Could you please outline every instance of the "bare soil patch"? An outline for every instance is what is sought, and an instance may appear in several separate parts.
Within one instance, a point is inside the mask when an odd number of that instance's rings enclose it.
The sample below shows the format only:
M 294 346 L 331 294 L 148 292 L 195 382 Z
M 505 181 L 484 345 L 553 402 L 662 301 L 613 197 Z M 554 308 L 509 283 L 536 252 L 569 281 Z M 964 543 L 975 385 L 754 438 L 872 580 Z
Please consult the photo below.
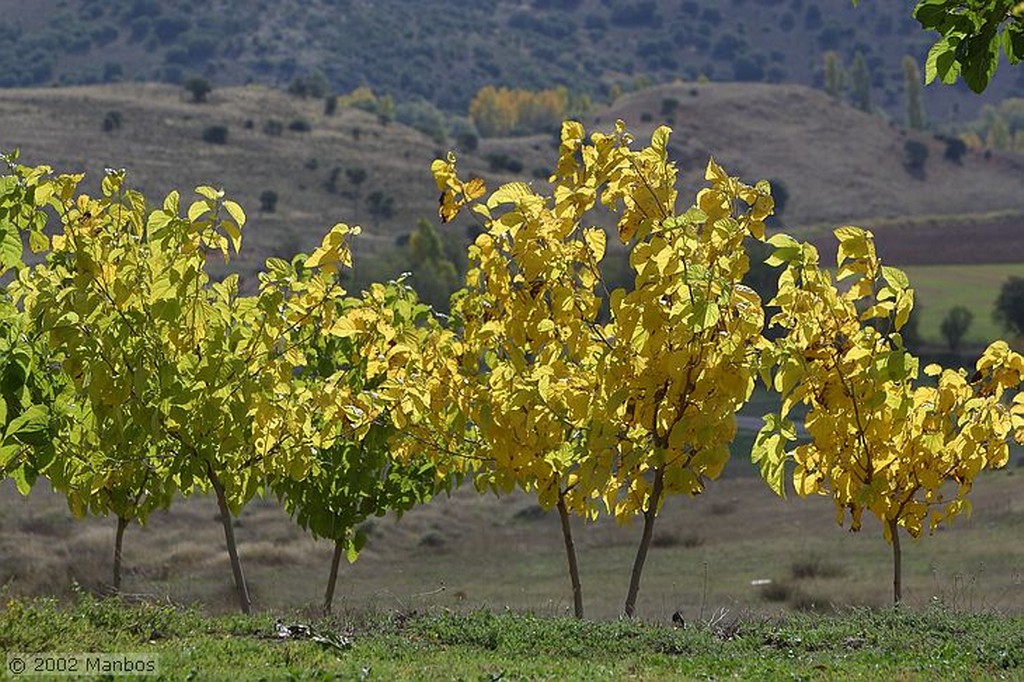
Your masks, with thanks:
M 1007 219 L 1002 221 L 958 225 L 952 224 L 881 228 L 873 231 L 877 250 L 884 262 L 898 266 L 915 265 L 977 264 L 994 263 L 1015 263 L 1024 262 L 1024 220 Z M 836 248 L 836 241 L 830 232 L 815 236 L 811 240 L 822 255 L 824 262 L 832 262 Z

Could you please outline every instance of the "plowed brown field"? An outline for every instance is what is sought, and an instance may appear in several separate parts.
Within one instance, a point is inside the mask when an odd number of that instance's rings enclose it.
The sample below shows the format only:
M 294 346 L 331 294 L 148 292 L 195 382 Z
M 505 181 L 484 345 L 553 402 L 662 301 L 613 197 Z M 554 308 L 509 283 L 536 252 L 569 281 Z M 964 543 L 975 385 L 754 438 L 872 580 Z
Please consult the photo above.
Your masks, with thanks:
M 885 263 L 900 266 L 915 265 L 979 264 L 990 263 L 1024 263 L 1024 219 L 1012 219 L 959 226 L 949 224 L 937 225 L 880 228 L 873 230 L 878 253 Z M 824 263 L 832 263 L 837 243 L 831 233 L 826 233 L 811 240 L 820 251 Z

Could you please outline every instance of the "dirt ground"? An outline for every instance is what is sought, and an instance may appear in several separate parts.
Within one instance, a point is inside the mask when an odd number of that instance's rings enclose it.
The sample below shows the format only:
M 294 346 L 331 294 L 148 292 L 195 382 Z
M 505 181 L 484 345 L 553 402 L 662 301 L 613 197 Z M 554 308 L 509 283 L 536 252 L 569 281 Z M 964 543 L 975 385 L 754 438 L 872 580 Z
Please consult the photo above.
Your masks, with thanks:
M 956 226 L 949 224 L 883 228 L 874 229 L 876 249 L 886 263 L 899 266 L 914 265 L 976 264 L 989 263 L 1018 263 L 1024 261 L 1024 219 L 989 222 Z M 823 262 L 830 263 L 834 257 L 837 242 L 829 231 L 811 239 L 822 256 Z

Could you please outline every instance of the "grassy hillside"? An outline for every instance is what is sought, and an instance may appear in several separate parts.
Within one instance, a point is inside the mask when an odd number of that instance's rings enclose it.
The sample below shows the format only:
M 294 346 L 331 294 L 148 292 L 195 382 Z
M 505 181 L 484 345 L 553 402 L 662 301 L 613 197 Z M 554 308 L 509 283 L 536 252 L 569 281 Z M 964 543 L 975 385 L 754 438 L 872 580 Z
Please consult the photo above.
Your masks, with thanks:
M 287 255 L 313 247 L 327 228 L 338 221 L 364 224 L 365 234 L 358 239 L 356 280 L 365 281 L 415 268 L 395 245 L 421 219 L 435 216 L 437 192 L 429 172 L 429 162 L 457 142 L 437 140 L 398 123 L 385 124 L 367 111 L 341 107 L 334 116 L 325 116 L 322 103 L 259 86 L 216 89 L 205 104 L 192 104 L 183 89 L 168 85 L 124 84 L 101 86 L 0 91 L 1 147 L 20 147 L 27 163 L 49 163 L 64 171 L 85 171 L 94 190 L 105 167 L 128 167 L 130 180 L 155 200 L 171 189 L 209 183 L 221 186 L 244 205 L 250 216 L 241 269 L 252 273 L 267 255 Z M 713 154 L 731 171 L 749 181 L 765 178 L 782 181 L 790 195 L 781 218 L 789 230 L 828 238 L 826 227 L 847 223 L 884 222 L 953 216 L 941 224 L 941 237 L 928 233 L 919 252 L 931 254 L 937 241 L 978 249 L 979 240 L 955 237 L 978 222 L 973 216 L 998 211 L 1005 229 L 993 230 L 985 253 L 964 259 L 955 252 L 942 263 L 1006 261 L 1008 234 L 1020 235 L 1024 201 L 1018 187 L 1024 159 L 1013 155 L 968 153 L 959 165 L 943 159 L 943 143 L 928 136 L 914 137 L 931 149 L 923 177 L 908 173 L 903 164 L 906 133 L 809 88 L 787 85 L 678 83 L 632 93 L 591 117 L 587 125 L 608 129 L 615 118 L 624 118 L 642 141 L 660 121 L 673 124 L 672 152 L 685 174 L 681 201 L 691 201 L 709 155 Z M 551 134 L 532 137 L 482 140 L 476 150 L 458 152 L 464 172 L 482 175 L 491 186 L 523 177 L 541 185 L 556 161 L 556 140 Z M 468 216 L 443 229 L 455 257 L 474 222 Z M 279 196 L 274 212 L 260 212 L 260 196 L 268 190 Z M 225 128 L 226 144 L 205 142 L 203 135 L 218 125 Z M 391 204 L 391 212 L 372 212 L 372 194 Z M 354 185 L 348 172 L 365 170 L 365 181 Z
M 39 0 L 6 3 L 0 46 L 0 87 L 144 80 L 178 82 L 191 73 L 204 74 L 220 85 L 254 82 L 281 86 L 319 70 L 329 88 L 343 93 L 366 83 L 401 100 L 425 99 L 447 111 L 464 113 L 471 96 L 485 83 L 536 89 L 564 84 L 603 100 L 616 82 L 629 88 L 638 77 L 660 83 L 679 77 L 694 80 L 703 75 L 715 81 L 784 82 L 821 86 L 822 52 L 835 49 L 848 65 L 857 50 L 865 54 L 872 75 L 875 103 L 900 121 L 904 114 L 902 56 L 911 53 L 921 64 L 931 40 L 911 17 L 909 3 L 864 3 L 859 7 L 823 0 L 720 1 L 714 0 L 536 0 L 453 3 L 448 1 L 356 0 L 218 0 L 214 2 L 138 0 L 111 3 L 98 0 Z M 996 101 L 1022 88 L 1023 70 L 1002 69 L 983 99 L 962 88 L 928 88 L 925 103 L 931 119 L 971 119 L 984 101 Z

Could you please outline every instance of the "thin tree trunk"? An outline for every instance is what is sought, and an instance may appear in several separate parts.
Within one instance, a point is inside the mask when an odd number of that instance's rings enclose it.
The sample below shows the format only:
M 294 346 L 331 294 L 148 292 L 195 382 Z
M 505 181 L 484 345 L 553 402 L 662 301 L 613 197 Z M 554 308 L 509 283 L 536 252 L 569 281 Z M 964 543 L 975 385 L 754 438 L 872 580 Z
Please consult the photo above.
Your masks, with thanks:
M 123 538 L 125 530 L 129 523 L 129 519 L 119 515 L 117 519 L 117 526 L 115 538 L 114 560 L 113 567 L 113 588 L 115 593 L 121 592 L 122 581 Z
M 582 590 L 575 548 L 572 535 L 568 511 L 561 493 L 558 499 L 557 506 L 561 522 L 564 542 L 567 556 L 569 573 L 573 592 L 574 616 L 581 620 L 584 616 Z
M 892 539 L 893 557 L 894 564 L 893 583 L 894 607 L 898 608 L 902 601 L 902 559 L 899 535 L 899 529 L 897 519 L 890 519 L 888 523 Z
M 226 500 L 224 487 L 209 464 L 207 466 L 209 479 L 216 493 L 229 556 L 241 612 L 247 615 L 251 614 L 251 602 L 239 557 L 234 534 L 232 516 Z
M 641 575 L 653 534 L 653 529 L 658 506 L 663 490 L 663 467 L 659 467 L 655 472 L 653 487 L 648 503 L 648 507 L 644 513 L 644 525 L 640 543 L 636 555 L 632 571 L 631 578 L 624 608 L 625 615 L 631 618 L 635 612 L 635 606 L 640 583 Z
M 336 541 L 325 596 L 323 609 L 326 616 L 331 614 L 336 583 L 340 561 L 343 551 L 343 545 L 341 541 Z

